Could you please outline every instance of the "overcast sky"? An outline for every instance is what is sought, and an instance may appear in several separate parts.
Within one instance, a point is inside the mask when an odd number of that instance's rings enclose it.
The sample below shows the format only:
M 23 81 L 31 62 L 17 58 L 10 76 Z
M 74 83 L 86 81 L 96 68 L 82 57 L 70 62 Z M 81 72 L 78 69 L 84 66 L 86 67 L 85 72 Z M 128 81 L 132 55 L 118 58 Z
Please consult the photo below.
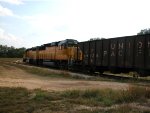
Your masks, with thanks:
M 44 44 L 45 43 L 67 39 L 75 39 L 79 41 L 85 41 L 91 38 L 99 37 L 108 38 L 124 36 L 129 35 L 134 35 L 138 33 L 141 29 L 150 28 L 150 0 L 0 0 L 0 44 L 11 46 L 20 47 L 31 47 Z

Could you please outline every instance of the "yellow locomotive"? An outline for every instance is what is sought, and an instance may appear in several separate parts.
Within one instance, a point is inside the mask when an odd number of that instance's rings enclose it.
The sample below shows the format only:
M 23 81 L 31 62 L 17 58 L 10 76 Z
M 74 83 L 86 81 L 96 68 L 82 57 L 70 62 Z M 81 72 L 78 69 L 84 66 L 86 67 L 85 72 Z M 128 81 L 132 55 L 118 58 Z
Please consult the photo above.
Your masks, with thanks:
M 41 64 L 47 63 L 47 64 L 61 67 L 67 68 L 72 65 L 76 63 L 74 62 L 80 62 L 82 59 L 82 53 L 78 46 L 78 42 L 75 40 L 71 39 L 67 39 L 62 41 L 57 42 L 53 42 L 51 43 L 45 44 L 41 46 L 34 47 L 26 50 L 23 60 L 32 64 L 43 65 Z

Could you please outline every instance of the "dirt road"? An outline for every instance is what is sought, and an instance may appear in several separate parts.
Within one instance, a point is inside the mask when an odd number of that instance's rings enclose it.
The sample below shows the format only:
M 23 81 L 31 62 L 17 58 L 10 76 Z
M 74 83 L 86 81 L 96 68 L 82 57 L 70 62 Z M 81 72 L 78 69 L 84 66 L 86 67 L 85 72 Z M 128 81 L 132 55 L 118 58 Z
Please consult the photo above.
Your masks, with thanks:
M 44 90 L 55 91 L 60 91 L 70 89 L 99 89 L 106 88 L 119 89 L 123 89 L 128 87 L 129 85 L 126 83 L 111 82 L 99 81 L 80 80 L 69 79 L 61 78 L 55 78 L 45 77 L 28 73 L 25 71 L 21 69 L 14 66 L 6 65 L 8 64 L 4 64 L 0 66 L 0 86 L 11 87 L 24 87 L 28 89 L 35 89 L 39 88 Z

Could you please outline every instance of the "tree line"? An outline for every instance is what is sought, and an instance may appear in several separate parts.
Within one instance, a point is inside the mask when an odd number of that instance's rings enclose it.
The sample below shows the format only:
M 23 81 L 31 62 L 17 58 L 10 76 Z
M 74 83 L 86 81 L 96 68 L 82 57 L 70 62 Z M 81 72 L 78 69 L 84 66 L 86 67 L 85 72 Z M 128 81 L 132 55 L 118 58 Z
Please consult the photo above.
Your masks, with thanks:
M 136 34 L 139 35 L 150 34 L 150 28 L 146 28 L 148 29 L 143 29 L 138 33 Z
M 0 58 L 22 58 L 24 53 L 26 49 L 27 48 L 21 47 L 23 48 L 18 48 L 12 47 L 14 46 L 9 47 L 6 45 L 0 45 Z

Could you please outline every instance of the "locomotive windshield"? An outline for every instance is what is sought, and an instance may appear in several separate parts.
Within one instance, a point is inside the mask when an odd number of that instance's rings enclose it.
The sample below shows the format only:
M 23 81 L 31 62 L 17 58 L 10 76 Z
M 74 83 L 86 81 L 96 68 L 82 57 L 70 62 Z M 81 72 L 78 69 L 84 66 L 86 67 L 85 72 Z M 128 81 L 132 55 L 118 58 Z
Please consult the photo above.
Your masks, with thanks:
M 71 39 L 67 39 L 62 41 L 58 44 L 58 46 L 62 46 L 69 47 L 75 46 L 79 43 L 77 42 L 79 41 Z

